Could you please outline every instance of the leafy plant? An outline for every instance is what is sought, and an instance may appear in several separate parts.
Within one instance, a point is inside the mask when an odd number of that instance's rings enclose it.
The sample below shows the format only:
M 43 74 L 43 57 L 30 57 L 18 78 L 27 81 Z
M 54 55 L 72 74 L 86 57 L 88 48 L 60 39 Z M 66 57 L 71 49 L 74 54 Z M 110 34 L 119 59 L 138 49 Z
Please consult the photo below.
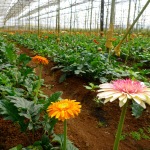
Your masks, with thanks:
M 47 150 L 51 149 L 53 150 L 60 149 L 61 144 L 59 140 L 57 142 L 57 147 L 53 142 L 51 137 L 54 136 L 54 132 L 53 131 L 54 127 L 58 120 L 57 119 L 48 117 L 48 115 L 46 111 L 48 106 L 53 102 L 60 100 L 62 92 L 58 92 L 54 93 L 50 96 L 44 95 L 38 88 L 37 104 L 33 100 L 35 96 L 35 92 L 37 88 L 38 82 L 44 83 L 42 79 L 38 81 L 38 78 L 33 71 L 34 70 L 27 65 L 31 59 L 31 58 L 23 54 L 17 56 L 15 53 L 15 49 L 10 44 L 7 52 L 3 51 L 6 49 L 7 45 L 6 43 L 2 42 L 2 49 L 0 49 L 0 53 L 2 53 L 3 57 L 0 56 L 1 61 L 0 62 L 2 64 L 0 68 L 1 72 L 0 73 L 0 114 L 4 119 L 9 120 L 19 125 L 22 132 L 28 132 L 30 129 L 34 135 L 37 130 L 41 129 L 43 135 L 40 140 L 26 147 L 19 145 L 11 149 L 14 150 L 25 149 L 23 150 L 34 149 L 40 150 L 44 149 Z M 68 139 L 68 149 L 76 149 Z
M 96 92 L 96 89 L 100 88 L 98 87 L 100 86 L 93 84 L 95 83 L 89 83 L 89 85 L 88 86 L 84 86 L 85 88 L 91 91 Z
M 144 108 L 139 105 L 139 104 L 134 101 L 132 101 L 132 115 L 136 117 L 134 118 L 139 118 L 141 116 L 144 109 Z
M 127 138 L 128 134 L 126 133 L 122 133 L 124 134 L 121 134 L 120 140 L 125 140 Z
M 150 140 L 150 136 L 148 132 L 147 132 L 149 128 L 150 127 L 143 127 L 145 128 L 140 128 L 136 131 L 132 131 L 129 133 L 124 133 L 121 135 L 121 139 L 119 140 L 124 140 L 128 137 L 130 136 L 131 137 L 135 140 L 140 140 L 145 139 L 146 140 Z
M 62 134 L 56 134 L 58 135 L 54 134 L 54 137 L 52 141 L 54 142 L 58 142 L 60 145 L 60 149 L 63 149 L 63 147 L 64 135 Z M 67 139 L 67 150 L 77 150 L 79 149 L 75 147 L 70 140 Z
M 100 128 L 106 126 L 106 122 L 99 121 L 98 124 L 99 129 Z
M 133 139 L 137 140 L 141 140 L 141 134 L 139 132 L 133 131 L 129 133 L 131 134 L 130 135 Z
M 106 40 L 104 37 L 100 40 L 96 37 L 90 36 L 92 37 L 86 37 L 82 35 L 60 35 L 60 40 L 59 45 L 56 41 L 57 37 L 55 34 L 43 34 L 40 38 L 35 34 L 31 34 L 25 33 L 23 34 L 15 34 L 8 37 L 31 49 L 34 49 L 36 53 L 43 55 L 47 55 L 47 56 L 52 58 L 56 64 L 56 68 L 60 68 L 64 73 L 65 75 L 61 78 L 60 82 L 64 80 L 67 76 L 66 75 L 70 74 L 74 74 L 78 76 L 82 76 L 94 80 L 98 80 L 102 83 L 110 81 L 114 79 L 121 78 L 134 78 L 140 80 L 148 81 L 146 77 L 147 75 L 146 71 L 143 71 L 144 68 L 148 69 L 146 64 L 150 61 L 149 58 L 150 53 L 149 52 L 149 38 L 145 38 L 138 37 L 126 43 L 122 47 L 121 58 L 117 58 L 116 56 L 110 55 L 110 62 L 107 62 L 109 55 L 107 51 L 105 51 L 105 44 Z M 103 50 L 101 52 L 97 51 L 97 46 L 102 47 Z M 94 38 L 97 42 L 98 40 L 99 45 L 95 44 L 93 41 Z M 116 41 L 119 41 L 120 37 L 116 37 Z M 118 44 L 114 41 L 114 45 Z M 45 40 L 45 36 L 47 37 Z M 124 64 L 122 63 L 127 62 Z

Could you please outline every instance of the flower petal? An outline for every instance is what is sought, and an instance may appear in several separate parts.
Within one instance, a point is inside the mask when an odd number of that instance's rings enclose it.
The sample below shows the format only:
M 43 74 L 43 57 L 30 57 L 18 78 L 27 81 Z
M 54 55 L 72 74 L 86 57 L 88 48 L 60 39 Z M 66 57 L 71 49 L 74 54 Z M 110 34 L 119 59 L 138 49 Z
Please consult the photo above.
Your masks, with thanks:
M 108 88 L 112 88 L 113 87 L 111 83 L 103 83 L 105 84 L 100 84 L 99 87 L 101 88 L 105 88 L 103 89 Z
M 122 95 L 122 93 L 117 93 L 113 94 L 113 96 L 110 100 L 110 102 L 112 102 Z
M 146 95 L 142 94 L 144 93 L 139 93 L 137 94 L 132 94 L 132 97 L 139 97 L 137 98 L 145 101 L 147 99 Z
M 119 106 L 122 107 L 125 103 L 123 101 L 119 101 Z
M 110 98 L 106 98 L 104 101 L 104 104 L 108 102 L 109 102 L 112 97 L 108 97 Z
M 150 105 L 150 98 L 147 98 L 146 101 L 146 103 Z
M 97 94 L 98 97 L 101 98 L 105 98 L 107 96 L 108 98 L 110 94 L 111 95 L 117 92 L 113 91 L 105 91 L 107 92 L 102 92 Z
M 119 98 L 120 102 L 121 101 L 126 98 L 127 98 L 127 95 L 123 93 Z
M 146 106 L 144 102 L 142 100 L 140 104 L 145 110 L 146 108 Z
M 110 88 L 107 88 L 103 89 L 97 90 L 98 92 L 107 91 L 114 91 L 114 89 Z

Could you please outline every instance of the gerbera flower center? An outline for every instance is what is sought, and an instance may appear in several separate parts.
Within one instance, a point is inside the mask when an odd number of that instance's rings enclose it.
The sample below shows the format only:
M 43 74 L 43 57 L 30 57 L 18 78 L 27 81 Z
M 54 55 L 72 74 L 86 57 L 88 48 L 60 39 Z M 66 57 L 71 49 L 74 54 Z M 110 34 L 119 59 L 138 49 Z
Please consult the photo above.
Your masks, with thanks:
M 116 90 L 127 93 L 138 93 L 143 92 L 145 85 L 144 87 L 144 83 L 143 85 L 142 82 L 137 81 L 133 81 L 129 79 L 125 79 L 127 80 L 117 80 L 112 82 L 113 84 L 113 88 Z
M 69 106 L 68 103 L 62 103 L 57 106 L 61 109 L 64 109 L 68 107 Z

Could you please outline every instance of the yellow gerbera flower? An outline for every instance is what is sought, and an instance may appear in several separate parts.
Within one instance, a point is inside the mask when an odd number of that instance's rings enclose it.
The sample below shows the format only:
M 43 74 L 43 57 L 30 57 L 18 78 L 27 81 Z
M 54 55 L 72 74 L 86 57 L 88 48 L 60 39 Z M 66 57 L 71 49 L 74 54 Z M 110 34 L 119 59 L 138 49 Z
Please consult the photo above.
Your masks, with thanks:
M 145 102 L 146 103 L 150 105 L 150 88 L 146 87 L 143 82 L 137 81 L 133 81 L 129 79 L 122 80 L 120 79 L 118 80 L 112 81 L 112 83 L 107 83 L 101 84 L 98 86 L 102 89 L 98 90 L 99 93 L 97 95 L 99 99 L 105 99 L 104 103 L 111 102 L 117 99 L 119 99 L 119 106 L 122 107 L 127 101 L 127 99 L 132 99 L 144 108 L 146 108 Z
M 32 61 L 37 64 L 47 65 L 48 63 L 48 59 L 44 57 L 36 55 L 36 57 L 35 55 L 32 59 Z
M 54 117 L 58 119 L 59 120 L 63 121 L 67 119 L 73 118 L 79 114 L 81 110 L 81 107 L 80 102 L 76 102 L 75 100 L 64 99 L 64 100 L 59 101 L 51 104 L 48 108 L 47 110 L 49 117 Z

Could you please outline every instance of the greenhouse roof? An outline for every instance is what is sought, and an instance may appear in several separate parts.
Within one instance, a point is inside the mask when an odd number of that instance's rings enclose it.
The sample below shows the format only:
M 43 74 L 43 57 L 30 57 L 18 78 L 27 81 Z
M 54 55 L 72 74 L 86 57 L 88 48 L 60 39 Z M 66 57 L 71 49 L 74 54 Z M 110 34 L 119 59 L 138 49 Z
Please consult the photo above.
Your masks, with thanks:
M 18 0 L 17 2 L 12 5 L 8 11 L 7 16 L 6 14 L 5 20 L 7 20 L 20 14 L 22 10 L 24 7 L 30 5 L 28 4 L 32 2 L 35 0 L 28 0 L 20 1 Z
M 23 25 L 25 26 L 29 23 L 29 19 L 32 26 L 33 25 L 37 24 L 38 16 L 39 16 L 40 20 L 41 20 L 45 19 L 45 22 L 41 21 L 40 24 L 41 26 L 46 25 L 46 20 L 47 18 L 47 24 L 51 24 L 55 25 L 58 6 L 58 0 L 0 0 L 0 27 L 5 26 L 14 26 L 18 25 L 19 26 Z M 85 23 L 85 18 L 89 18 L 91 14 L 90 12 L 92 6 L 93 8 L 93 14 L 92 20 L 93 18 L 93 23 L 100 18 L 100 10 L 101 0 L 65 0 L 60 0 L 60 16 L 61 26 L 67 26 L 65 25 L 66 21 L 68 27 L 69 25 L 69 21 L 72 13 L 72 17 L 74 21 L 75 23 L 76 21 L 76 26 L 83 27 Z M 127 19 L 128 7 L 129 0 L 116 0 L 116 13 L 115 24 L 117 25 L 121 22 L 125 23 Z M 131 0 L 132 4 L 131 9 L 131 14 L 130 18 L 131 22 L 133 21 L 146 2 L 148 0 Z M 141 18 L 142 21 L 141 26 L 143 23 L 147 25 L 145 26 L 150 26 L 149 21 L 150 23 L 150 15 L 149 13 L 150 5 L 143 14 Z M 111 0 L 104 0 L 104 4 L 105 8 L 104 16 L 105 20 L 107 16 L 107 11 L 110 11 L 110 8 Z M 108 17 L 110 17 L 110 13 L 109 12 Z M 92 1 L 93 1 L 93 7 L 92 5 Z M 136 11 L 135 9 L 136 6 Z M 135 12 L 135 17 L 134 15 Z
M 8 8 L 10 8 L 12 1 L 13 0 L 1 0 L 0 3 L 0 17 L 6 15 L 6 14 L 8 10 Z

